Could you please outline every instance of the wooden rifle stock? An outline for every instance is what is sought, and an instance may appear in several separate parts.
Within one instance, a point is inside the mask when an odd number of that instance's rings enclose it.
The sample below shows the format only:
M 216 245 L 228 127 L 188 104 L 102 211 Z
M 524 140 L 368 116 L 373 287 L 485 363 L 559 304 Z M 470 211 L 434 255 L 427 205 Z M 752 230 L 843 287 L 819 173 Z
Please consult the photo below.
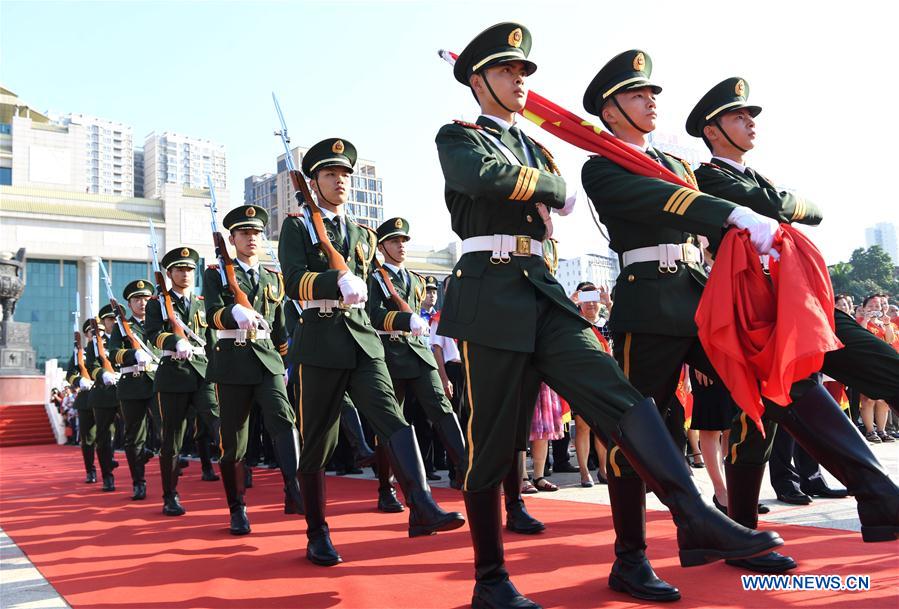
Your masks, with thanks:
M 102 367 L 106 371 L 114 374 L 115 371 L 108 358 L 104 342 L 99 330 L 99 325 L 95 318 L 91 318 L 90 324 L 95 336 L 97 348 L 97 355 L 101 362 Z
M 180 338 L 187 339 L 187 337 L 180 325 L 175 321 L 176 315 L 172 304 L 171 297 L 166 287 L 165 279 L 161 271 L 155 271 L 155 277 L 157 284 L 157 290 L 159 297 L 162 301 L 161 305 L 164 307 L 169 323 L 174 334 Z
M 127 338 L 130 344 L 132 349 L 137 350 L 141 349 L 139 342 L 133 332 L 129 322 L 128 322 L 126 313 L 122 305 L 118 303 L 115 298 L 110 298 L 110 303 Z
M 379 261 L 375 255 L 372 261 L 375 268 L 375 272 L 379 273 L 389 293 L 391 300 L 398 309 L 404 313 L 415 313 L 410 306 L 397 292 L 390 278 L 386 268 Z
M 293 187 L 301 193 L 311 213 L 311 219 L 319 244 L 320 249 L 324 252 L 327 258 L 330 269 L 335 270 L 349 272 L 349 268 L 345 260 L 333 245 L 328 237 L 324 226 L 320 208 L 315 203 L 304 177 L 298 170 L 289 171 Z
M 233 259 L 229 255 L 224 239 L 219 232 L 213 232 L 213 239 L 217 255 L 223 266 L 228 287 L 232 294 L 236 304 L 252 310 L 254 309 L 247 296 L 240 287 L 235 274 Z
M 74 344 L 76 352 L 76 362 L 78 367 L 78 371 L 82 378 L 89 380 L 90 376 L 85 364 L 84 353 L 80 332 L 76 331 L 74 333 Z

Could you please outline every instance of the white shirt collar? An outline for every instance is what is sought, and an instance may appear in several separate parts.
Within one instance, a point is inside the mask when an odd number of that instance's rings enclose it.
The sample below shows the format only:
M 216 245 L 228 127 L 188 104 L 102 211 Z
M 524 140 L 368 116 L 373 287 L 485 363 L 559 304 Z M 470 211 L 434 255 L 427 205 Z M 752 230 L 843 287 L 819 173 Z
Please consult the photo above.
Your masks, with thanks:
M 259 265 L 258 261 L 255 266 L 251 266 L 245 263 L 239 259 L 235 258 L 236 262 L 240 265 L 244 272 L 248 272 L 251 269 L 255 271 L 258 277 L 259 273 Z
M 504 130 L 508 130 L 513 124 L 506 121 L 505 120 L 495 116 L 486 114 L 482 114 L 482 116 L 494 122 Z
M 384 265 L 385 266 L 398 276 L 402 276 L 402 271 L 401 267 L 399 267 L 390 263 L 385 262 Z
M 323 217 L 331 221 L 336 217 L 340 218 L 341 223 L 343 226 L 345 218 L 343 214 L 334 212 L 327 209 L 323 207 L 319 207 Z M 342 213 L 343 210 L 343 206 L 339 208 Z
M 741 173 L 745 173 L 746 167 L 737 162 L 730 159 L 725 158 L 721 157 L 713 157 L 717 160 L 722 161 L 730 165 L 734 168 Z
M 635 144 L 628 142 L 624 142 L 626 145 L 631 147 L 636 150 L 645 153 L 652 147 L 648 144 L 644 145 L 646 146 L 641 147 Z

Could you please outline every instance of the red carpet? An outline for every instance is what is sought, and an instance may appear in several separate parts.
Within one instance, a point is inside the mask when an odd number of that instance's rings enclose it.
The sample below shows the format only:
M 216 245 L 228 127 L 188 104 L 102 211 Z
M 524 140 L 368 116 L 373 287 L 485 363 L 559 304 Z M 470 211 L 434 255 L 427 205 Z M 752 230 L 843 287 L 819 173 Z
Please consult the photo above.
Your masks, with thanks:
M 380 514 L 374 510 L 376 482 L 329 477 L 329 521 L 334 542 L 346 562 L 334 568 L 315 567 L 304 559 L 305 540 L 303 519 L 284 516 L 279 472 L 256 469 L 256 486 L 247 493 L 253 534 L 241 538 L 229 535 L 221 482 L 200 482 L 198 462 L 185 471 L 179 490 L 188 514 L 178 518 L 162 517 L 157 460 L 148 463 L 150 501 L 131 502 L 127 465 L 119 452 L 118 492 L 102 494 L 99 484 L 85 485 L 79 449 L 71 447 L 37 446 L 0 449 L 0 525 L 73 607 L 120 608 L 329 608 L 447 608 L 468 606 L 473 572 L 467 527 L 428 538 L 409 539 L 406 535 L 406 514 Z M 807 607 L 873 608 L 896 607 L 899 602 L 899 543 L 864 544 L 857 533 L 798 526 L 777 526 L 791 555 L 800 562 L 800 574 L 869 575 L 870 591 L 743 592 L 738 571 L 721 563 L 684 570 L 677 565 L 674 527 L 666 513 L 649 514 L 650 556 L 659 575 L 681 588 L 684 598 L 672 607 Z M 529 510 L 548 524 L 548 533 L 535 537 L 506 534 L 507 561 L 517 587 L 546 607 L 639 607 L 607 587 L 606 580 L 613 554 L 610 513 L 607 506 L 535 499 L 529 501 Z M 445 508 L 462 510 L 461 496 L 454 491 L 439 489 L 434 492 Z

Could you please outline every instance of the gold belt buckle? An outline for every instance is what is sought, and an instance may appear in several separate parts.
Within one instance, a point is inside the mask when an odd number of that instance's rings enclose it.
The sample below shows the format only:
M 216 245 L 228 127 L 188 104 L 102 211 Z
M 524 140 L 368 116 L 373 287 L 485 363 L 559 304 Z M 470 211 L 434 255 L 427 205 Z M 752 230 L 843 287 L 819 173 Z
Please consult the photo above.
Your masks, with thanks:
M 256 328 L 251 328 L 247 330 L 247 338 L 252 341 L 255 341 L 257 336 L 257 332 Z
M 526 236 L 522 236 L 515 236 L 516 241 L 514 255 L 519 256 L 531 256 L 531 241 L 530 237 Z

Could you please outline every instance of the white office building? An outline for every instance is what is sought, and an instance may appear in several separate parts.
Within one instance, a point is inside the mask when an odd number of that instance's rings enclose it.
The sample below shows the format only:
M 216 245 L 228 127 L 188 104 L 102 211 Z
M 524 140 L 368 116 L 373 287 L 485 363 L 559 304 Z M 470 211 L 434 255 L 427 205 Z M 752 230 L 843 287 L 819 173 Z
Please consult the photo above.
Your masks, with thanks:
M 580 282 L 588 280 L 598 287 L 604 286 L 611 290 L 620 271 L 617 257 L 597 254 L 588 254 L 574 258 L 561 260 L 555 276 L 565 290 L 566 294 L 572 294 Z
M 880 222 L 871 227 L 865 229 L 866 246 L 870 247 L 874 245 L 878 245 L 890 255 L 894 265 L 899 265 L 899 247 L 897 247 L 897 232 L 896 225 L 888 222 Z
M 157 198 L 163 195 L 165 185 L 174 185 L 199 191 L 207 188 L 207 174 L 211 176 L 217 193 L 227 188 L 226 163 L 225 146 L 207 140 L 171 132 L 156 133 L 152 132 L 145 138 L 143 150 L 144 176 L 143 184 L 144 198 Z

